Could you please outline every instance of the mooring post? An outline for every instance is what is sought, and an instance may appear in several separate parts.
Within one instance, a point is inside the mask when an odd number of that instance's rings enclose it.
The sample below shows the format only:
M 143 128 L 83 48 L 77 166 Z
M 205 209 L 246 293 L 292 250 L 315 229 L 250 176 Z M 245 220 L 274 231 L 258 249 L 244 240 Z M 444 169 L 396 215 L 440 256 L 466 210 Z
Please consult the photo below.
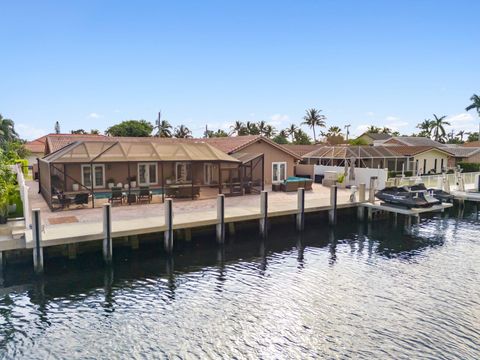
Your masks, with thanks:
M 371 222 L 373 218 L 373 210 L 372 208 L 368 208 L 367 215 L 368 221 Z
M 296 217 L 296 227 L 298 231 L 302 231 L 304 230 L 305 222 L 305 189 L 303 188 L 299 188 L 297 192 L 297 212 L 298 210 Z
M 104 204 L 103 207 L 103 256 L 104 260 L 107 264 L 111 263 L 112 259 L 112 236 L 111 232 L 112 232 L 111 209 L 111 204 Z
M 361 183 L 358 188 L 359 196 L 359 202 L 361 203 L 365 202 L 365 195 L 366 185 L 367 184 Z M 364 213 L 365 209 L 363 206 L 359 205 L 357 207 L 357 219 L 363 221 L 365 217 Z
M 375 203 L 375 182 L 377 179 L 377 177 L 375 175 L 374 177 L 370 177 L 369 196 L 369 202 L 373 204 Z
M 219 244 L 223 244 L 225 240 L 225 221 L 224 194 L 219 194 L 217 197 L 217 216 L 216 233 L 216 237 L 217 241 Z
M 188 228 L 186 229 L 185 230 L 185 241 L 189 242 L 190 241 L 192 240 L 192 229 Z
M 173 204 L 172 199 L 165 199 L 164 205 L 165 209 L 165 221 L 166 229 L 164 233 L 164 246 L 167 253 L 171 253 L 173 250 L 173 233 Z
M 259 221 L 260 235 L 265 238 L 267 235 L 268 229 L 267 231 L 268 225 L 268 192 L 264 190 L 262 190 L 260 200 L 260 209 L 261 217 Z
M 130 243 L 131 248 L 132 250 L 136 250 L 139 249 L 139 239 L 138 235 L 133 235 L 128 238 Z
M 330 206 L 332 207 L 329 211 L 329 223 L 330 225 L 334 225 L 336 224 L 337 210 L 337 194 L 338 190 L 337 185 L 334 185 L 330 187 Z
M 34 247 L 33 250 L 33 258 L 34 270 L 36 274 L 42 273 L 44 269 L 43 256 L 43 249 L 41 245 L 42 239 L 41 222 L 40 209 L 32 209 L 32 227 Z

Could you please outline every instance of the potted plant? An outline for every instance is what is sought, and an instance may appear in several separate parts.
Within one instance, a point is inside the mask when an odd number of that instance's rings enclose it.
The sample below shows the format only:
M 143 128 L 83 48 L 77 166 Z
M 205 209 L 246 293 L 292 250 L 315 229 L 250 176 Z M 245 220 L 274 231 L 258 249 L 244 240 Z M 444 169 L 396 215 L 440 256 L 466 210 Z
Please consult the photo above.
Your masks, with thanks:
M 136 186 L 136 180 L 137 180 L 136 176 L 131 176 L 130 179 L 130 187 L 135 188 Z
M 79 191 L 79 184 L 77 183 L 73 183 L 72 186 L 72 190 L 75 191 Z
M 167 179 L 166 177 L 166 181 L 165 179 L 167 185 L 169 185 L 173 183 L 173 177 L 168 177 Z
M 115 186 L 115 179 L 111 178 L 110 177 L 107 181 L 107 185 L 109 189 L 110 189 Z
M 336 182 L 338 187 L 340 188 L 344 188 L 345 186 L 345 174 L 341 173 L 343 174 L 341 174 L 337 177 L 337 181 Z

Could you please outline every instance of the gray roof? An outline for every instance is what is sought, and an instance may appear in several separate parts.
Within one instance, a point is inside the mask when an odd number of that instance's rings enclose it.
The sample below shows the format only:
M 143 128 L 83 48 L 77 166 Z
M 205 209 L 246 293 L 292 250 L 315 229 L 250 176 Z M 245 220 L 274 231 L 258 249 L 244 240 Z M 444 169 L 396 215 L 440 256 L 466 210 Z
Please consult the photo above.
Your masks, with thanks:
M 402 143 L 406 145 L 413 146 L 428 146 L 439 147 L 443 147 L 446 145 L 441 143 L 425 137 L 416 137 L 406 136 L 402 136 L 400 137 L 395 137 L 391 138 Z
M 374 140 L 386 140 L 391 138 L 392 136 L 388 134 L 384 133 L 375 133 L 367 132 L 361 135 L 362 136 L 367 136 Z
M 452 154 L 456 157 L 469 157 L 479 152 L 480 152 L 480 148 L 476 148 L 466 147 L 457 146 L 455 147 L 448 147 L 447 151 Z

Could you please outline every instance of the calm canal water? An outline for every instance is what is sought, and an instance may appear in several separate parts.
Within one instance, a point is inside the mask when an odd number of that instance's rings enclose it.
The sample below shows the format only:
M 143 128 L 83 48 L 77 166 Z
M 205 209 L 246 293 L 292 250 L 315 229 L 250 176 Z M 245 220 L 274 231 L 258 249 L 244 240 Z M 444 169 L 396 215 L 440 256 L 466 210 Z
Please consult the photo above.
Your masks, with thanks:
M 273 226 L 270 238 L 263 243 L 253 234 L 242 232 L 221 250 L 210 240 L 199 239 L 176 250 L 173 261 L 168 261 L 157 246 L 143 247 L 138 253 L 115 249 L 115 265 L 109 270 L 104 269 L 99 254 L 84 256 L 72 262 L 62 259 L 46 262 L 47 274 L 41 281 L 31 278 L 32 269 L 24 266 L 8 267 L 0 292 L 0 358 L 30 359 L 61 358 L 233 358 L 381 358 L 480 359 L 480 222 L 471 214 L 458 221 L 453 211 L 448 218 L 435 217 L 424 220 L 409 233 L 387 221 L 377 222 L 370 227 L 360 226 L 347 218 L 339 219 L 341 224 L 333 233 L 322 221 L 310 220 L 302 237 L 292 230 L 292 224 Z

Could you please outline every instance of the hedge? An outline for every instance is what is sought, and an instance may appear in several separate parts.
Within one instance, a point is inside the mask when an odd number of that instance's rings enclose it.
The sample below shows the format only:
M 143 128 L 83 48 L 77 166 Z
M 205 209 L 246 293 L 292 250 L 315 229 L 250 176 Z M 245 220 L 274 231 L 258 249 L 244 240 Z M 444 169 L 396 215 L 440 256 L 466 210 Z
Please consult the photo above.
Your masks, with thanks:
M 458 164 L 463 170 L 463 172 L 479 172 L 480 170 L 480 163 L 473 163 L 461 162 Z

